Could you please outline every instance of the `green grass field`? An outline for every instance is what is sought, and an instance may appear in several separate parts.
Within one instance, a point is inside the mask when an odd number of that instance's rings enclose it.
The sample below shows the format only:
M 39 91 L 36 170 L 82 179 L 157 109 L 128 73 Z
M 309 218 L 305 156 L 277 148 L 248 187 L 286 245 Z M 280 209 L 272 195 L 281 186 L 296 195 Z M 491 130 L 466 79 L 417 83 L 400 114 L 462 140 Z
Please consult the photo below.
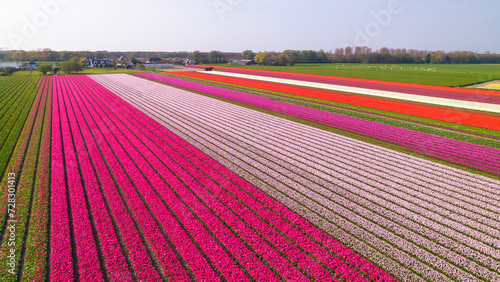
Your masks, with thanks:
M 461 87 L 499 79 L 500 79 L 500 65 L 476 64 L 389 64 L 348 64 L 334 63 L 332 64 L 297 64 L 293 66 L 231 66 L 232 67 L 289 72 L 324 75 L 391 81 L 411 83 L 444 86 Z M 225 64 L 214 64 L 221 66 L 230 66 Z

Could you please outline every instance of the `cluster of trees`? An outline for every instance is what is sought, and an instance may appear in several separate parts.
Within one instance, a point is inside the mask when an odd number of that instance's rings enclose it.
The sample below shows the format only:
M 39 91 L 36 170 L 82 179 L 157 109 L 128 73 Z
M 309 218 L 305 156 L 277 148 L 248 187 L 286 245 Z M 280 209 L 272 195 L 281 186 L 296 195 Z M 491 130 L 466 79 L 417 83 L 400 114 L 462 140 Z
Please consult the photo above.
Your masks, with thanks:
M 106 58 L 115 61 L 122 57 L 121 64 L 131 61 L 135 64 L 144 62 L 138 61 L 138 57 L 145 60 L 152 57 L 156 57 L 173 62 L 181 62 L 188 58 L 192 59 L 199 63 L 225 63 L 232 59 L 255 59 L 257 63 L 265 65 L 292 65 L 298 63 L 446 63 L 450 64 L 485 63 L 500 63 L 500 54 L 492 54 L 488 52 L 482 54 L 468 51 L 452 52 L 407 49 L 381 48 L 374 51 L 370 48 L 365 47 L 346 47 L 328 51 L 298 50 L 287 50 L 283 52 L 261 52 L 255 53 L 250 50 L 246 50 L 240 53 L 216 51 L 204 52 L 197 51 L 191 52 L 142 52 L 74 51 L 54 51 L 50 49 L 46 49 L 35 51 L 0 51 L 0 60 L 13 61 L 24 61 L 28 60 L 43 61 L 58 61 L 65 62 L 71 60 L 85 66 L 85 57 L 100 59 Z
M 500 63 L 500 55 L 487 52 L 483 54 L 467 51 L 448 52 L 440 51 L 433 51 L 409 49 L 390 49 L 385 47 L 372 52 L 372 48 L 364 47 L 347 47 L 345 48 L 338 48 L 334 50 L 326 52 L 322 50 L 319 51 L 305 50 L 300 51 L 296 50 L 287 50 L 283 52 L 259 52 L 255 58 L 256 62 L 263 65 L 292 65 L 296 63 L 403 63 L 407 64 L 416 63 L 427 63 L 464 64 L 487 63 Z

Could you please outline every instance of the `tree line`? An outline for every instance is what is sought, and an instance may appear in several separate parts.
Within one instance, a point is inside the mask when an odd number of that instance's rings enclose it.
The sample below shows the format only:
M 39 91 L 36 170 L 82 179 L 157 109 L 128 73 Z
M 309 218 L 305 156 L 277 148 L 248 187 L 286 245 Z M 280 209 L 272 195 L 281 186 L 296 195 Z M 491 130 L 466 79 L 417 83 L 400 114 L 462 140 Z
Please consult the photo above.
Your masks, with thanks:
M 122 62 L 127 62 L 133 59 L 161 58 L 166 61 L 175 62 L 182 62 L 187 58 L 194 60 L 198 63 L 226 63 L 232 59 L 254 59 L 258 64 L 267 65 L 293 65 L 297 63 L 401 63 L 409 64 L 414 63 L 467 64 L 476 64 L 483 63 L 500 64 L 500 55 L 488 52 L 482 53 L 467 51 L 461 51 L 451 52 L 408 49 L 381 48 L 376 50 L 366 47 L 346 47 L 328 51 L 320 50 L 287 50 L 280 52 L 267 51 L 255 53 L 249 49 L 242 52 L 224 52 L 215 50 L 208 52 L 195 51 L 191 52 L 184 51 L 174 52 L 156 52 L 136 51 L 132 52 L 120 51 L 55 51 L 48 49 L 33 51 L 14 50 L 8 51 L 0 51 L 0 60 L 9 61 L 25 61 L 29 60 L 42 61 L 56 61 L 65 62 L 71 60 L 81 62 L 83 58 L 108 59 L 115 61 L 122 57 Z

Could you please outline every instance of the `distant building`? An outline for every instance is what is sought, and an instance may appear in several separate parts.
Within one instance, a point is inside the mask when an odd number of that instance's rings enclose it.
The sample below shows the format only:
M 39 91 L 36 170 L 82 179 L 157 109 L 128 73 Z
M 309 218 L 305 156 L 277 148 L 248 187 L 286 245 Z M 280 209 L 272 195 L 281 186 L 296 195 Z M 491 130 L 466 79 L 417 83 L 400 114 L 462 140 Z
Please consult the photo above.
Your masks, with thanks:
M 254 65 L 257 63 L 253 60 L 243 59 L 233 59 L 229 60 L 228 64 L 233 65 Z
M 193 65 L 197 63 L 193 60 L 191 59 L 186 59 L 185 62 L 186 65 Z
M 31 70 L 29 71 L 37 70 L 37 65 L 35 61 L 31 60 L 28 64 L 26 68 L 26 70 Z
M 116 64 L 115 62 L 108 59 L 99 59 L 85 58 L 85 59 L 91 68 L 106 68 Z

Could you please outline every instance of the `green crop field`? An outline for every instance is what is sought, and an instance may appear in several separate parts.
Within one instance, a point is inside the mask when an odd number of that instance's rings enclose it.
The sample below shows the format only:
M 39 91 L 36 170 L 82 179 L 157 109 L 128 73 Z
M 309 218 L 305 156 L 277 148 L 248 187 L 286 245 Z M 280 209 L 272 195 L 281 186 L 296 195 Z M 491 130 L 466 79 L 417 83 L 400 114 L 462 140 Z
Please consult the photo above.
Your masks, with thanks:
M 371 64 L 350 64 L 335 63 L 331 64 L 297 64 L 293 66 L 238 66 L 232 65 L 231 67 L 289 72 L 324 75 L 392 81 L 421 84 L 444 86 L 461 87 L 499 79 L 500 79 L 500 65 L 476 64 Z M 230 66 L 226 64 L 217 64 L 221 66 Z

